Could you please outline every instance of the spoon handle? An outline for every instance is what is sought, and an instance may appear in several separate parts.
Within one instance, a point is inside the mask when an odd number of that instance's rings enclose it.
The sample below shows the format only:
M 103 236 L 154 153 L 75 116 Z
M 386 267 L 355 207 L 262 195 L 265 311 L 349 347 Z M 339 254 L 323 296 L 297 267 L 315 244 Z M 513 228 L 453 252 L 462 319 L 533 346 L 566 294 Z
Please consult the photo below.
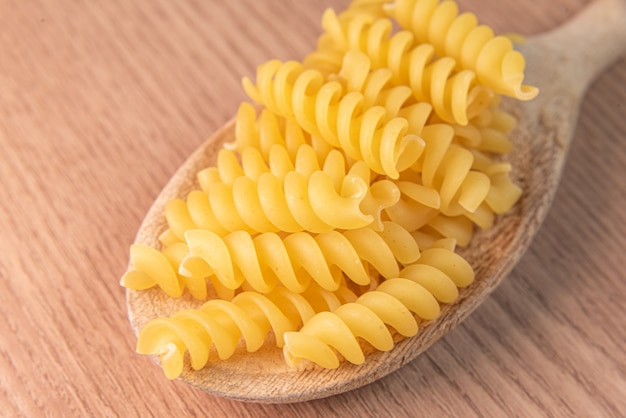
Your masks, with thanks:
M 626 0 L 596 0 L 584 9 L 576 16 L 563 25 L 543 34 L 532 37 L 528 43 L 521 48 L 527 57 L 529 79 L 531 83 L 539 84 L 541 88 L 552 85 L 575 89 L 582 94 L 590 84 L 626 51 Z

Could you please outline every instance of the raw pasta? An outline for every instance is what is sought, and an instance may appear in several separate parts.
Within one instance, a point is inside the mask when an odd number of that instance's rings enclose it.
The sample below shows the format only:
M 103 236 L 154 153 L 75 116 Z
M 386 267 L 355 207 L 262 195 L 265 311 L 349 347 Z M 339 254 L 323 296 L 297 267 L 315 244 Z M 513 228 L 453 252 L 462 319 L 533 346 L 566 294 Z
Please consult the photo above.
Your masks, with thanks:
M 324 303 L 312 304 L 302 295 L 280 287 L 265 295 L 250 291 L 244 291 L 230 301 L 215 299 L 206 302 L 198 309 L 189 309 L 176 312 L 171 317 L 152 319 L 138 334 L 137 351 L 142 354 L 158 355 L 165 374 L 168 378 L 173 379 L 179 376 L 183 369 L 185 353 L 189 353 L 190 365 L 195 371 L 203 368 L 208 363 L 212 345 L 216 349 L 219 359 L 224 360 L 234 355 L 241 338 L 244 341 L 248 352 L 257 351 L 265 342 L 271 331 L 277 346 L 281 348 L 284 344 L 283 336 L 285 332 L 294 330 L 320 310 L 335 309 L 345 303 L 356 299 L 355 295 L 345 288 L 340 292 L 334 293 L 312 286 L 308 289 L 309 297 L 317 296 L 316 300 Z
M 303 360 L 307 360 L 325 368 L 336 368 L 340 365 L 339 354 L 352 364 L 362 364 L 365 360 L 363 349 L 358 339 L 362 339 L 379 351 L 390 351 L 394 346 L 391 332 L 388 326 L 405 337 L 414 336 L 418 331 L 418 322 L 412 314 L 423 320 L 434 320 L 440 315 L 439 302 L 450 303 L 458 297 L 457 287 L 465 287 L 473 281 L 474 273 L 470 265 L 455 252 L 440 248 L 433 248 L 425 251 L 417 262 L 403 269 L 399 277 L 385 280 L 374 290 L 366 292 L 353 302 L 345 304 L 331 312 L 322 310 L 304 324 L 300 330 L 284 333 L 284 353 L 286 361 L 292 366 L 296 366 Z
M 201 171 L 198 176 L 202 190 L 195 190 L 189 193 L 186 200 L 174 199 L 167 203 L 165 213 L 169 226 L 180 241 L 184 240 L 184 232 L 190 229 L 199 228 L 210 230 L 222 236 L 237 230 L 244 230 L 250 232 L 293 232 L 306 231 L 318 233 L 338 229 L 355 229 L 370 225 L 381 229 L 381 212 L 398 201 L 400 193 L 396 185 L 387 179 L 371 181 L 371 172 L 362 161 L 357 161 L 347 170 L 348 163 L 339 151 L 331 150 L 320 165 L 313 147 L 307 144 L 300 146 L 292 159 L 286 148 L 274 143 L 269 153 L 267 163 L 257 148 L 246 148 L 242 153 L 241 164 L 233 152 L 226 150 L 220 151 L 216 166 Z
M 485 25 L 479 25 L 476 16 L 470 12 L 460 14 L 456 2 L 435 0 L 396 0 L 384 8 L 403 28 L 411 30 L 418 42 L 432 44 L 437 54 L 454 58 L 459 68 L 476 70 L 479 83 L 488 87 L 497 93 L 507 95 L 520 100 L 528 100 L 533 98 L 539 93 L 535 87 L 523 85 L 525 61 L 523 55 L 513 49 L 513 44 L 508 36 L 495 36 L 493 30 Z
M 366 106 L 366 98 L 363 93 L 342 85 L 338 80 L 326 81 L 321 72 L 314 69 L 305 69 L 301 63 L 293 61 L 283 63 L 275 59 L 259 66 L 256 78 L 256 86 L 248 78 L 244 79 L 244 88 L 251 98 L 271 111 L 283 117 L 292 118 L 307 132 L 313 136 L 321 138 L 333 147 L 339 148 L 349 157 L 356 160 L 363 160 L 372 171 L 396 178 L 399 172 L 411 165 L 420 154 L 424 144 L 417 135 L 409 132 L 410 121 L 401 116 L 390 115 L 383 105 Z M 412 114 L 412 122 L 427 119 L 430 108 L 419 107 L 412 111 L 426 112 L 426 116 L 416 117 Z
M 133 268 L 124 274 L 121 280 L 121 285 L 125 287 L 137 290 L 144 290 L 158 285 L 168 296 L 175 297 L 180 297 L 183 290 L 180 279 L 177 273 L 178 263 L 170 257 L 167 256 L 167 251 L 159 251 L 149 246 L 141 244 L 133 244 L 130 249 L 130 257 Z
M 205 300 L 210 296 L 207 290 L 207 278 L 181 275 L 179 272 L 180 264 L 189 255 L 189 249 L 186 243 L 176 242 L 167 246 L 161 251 L 146 245 L 140 244 L 132 245 L 130 251 L 133 268 L 124 274 L 121 280 L 121 285 L 130 289 L 141 290 L 158 287 L 169 296 L 175 298 L 181 297 L 186 288 L 194 299 Z M 213 277 L 209 277 L 215 294 L 222 299 L 230 300 L 234 295 L 234 290 L 226 287 Z
M 305 58 L 304 64 L 314 68 L 317 67 L 329 73 L 339 69 L 344 51 L 361 51 L 369 57 L 373 69 L 389 69 L 391 74 L 390 81 L 395 86 L 409 86 L 413 96 L 418 101 L 431 103 L 437 115 L 444 121 L 464 125 L 486 107 L 494 96 L 491 90 L 477 83 L 477 77 L 475 71 L 467 69 L 457 70 L 456 59 L 446 56 L 435 59 L 435 50 L 432 45 L 425 43 L 416 43 L 414 35 L 409 31 L 401 31 L 391 35 L 393 28 L 393 20 L 386 18 L 378 18 L 370 14 L 356 14 L 350 19 L 340 19 L 331 8 L 323 14 L 322 24 L 326 31 L 320 38 L 317 50 Z
M 473 269 L 455 249 L 470 244 L 475 228 L 489 229 L 497 216 L 510 210 L 522 193 L 511 177 L 512 166 L 501 157 L 513 149 L 508 137 L 515 125 L 514 118 L 500 108 L 500 94 L 526 100 L 537 94 L 536 88 L 523 85 L 524 60 L 506 37 L 496 36 L 468 13 L 459 15 L 455 2 L 448 0 L 354 0 L 343 13 L 325 12 L 322 23 L 325 31 L 319 38 L 317 48 L 301 62 L 272 60 L 258 67 L 255 83 L 244 78 L 243 88 L 256 105 L 244 101 L 237 111 L 234 139 L 218 153 L 216 165 L 197 172 L 198 188 L 165 204 L 166 227 L 158 248 L 137 244 L 130 247 L 131 267 L 121 280 L 122 286 L 139 291 L 157 287 L 172 299 L 188 294 L 202 305 L 151 320 L 138 334 L 137 352 L 159 356 L 167 378 L 176 378 L 188 364 L 195 371 L 207 366 L 213 346 L 220 360 L 230 358 L 241 345 L 255 352 L 273 335 L 275 346 L 282 347 L 287 365 L 314 364 L 327 368 L 338 367 L 342 358 L 357 365 L 365 361 L 366 348 L 389 351 L 399 337 L 410 337 L 440 314 L 441 305 L 456 302 L 460 290 L 474 281 Z
M 250 148 L 259 150 L 265 160 L 269 160 L 269 152 L 273 145 L 283 145 L 288 151 L 290 157 L 294 158 L 297 151 L 302 144 L 313 143 L 313 138 L 301 128 L 295 120 L 283 118 L 264 108 L 257 118 L 257 113 L 253 105 L 247 102 L 242 102 L 239 107 L 236 116 L 235 140 L 231 143 L 225 144 L 225 148 L 241 153 Z M 316 151 L 321 151 L 322 155 L 318 154 L 318 159 L 323 159 L 331 148 L 324 150 L 319 146 L 315 146 Z
M 214 278 L 228 289 L 238 289 L 244 282 L 257 292 L 268 293 L 279 284 L 295 292 L 302 292 L 313 282 L 328 290 L 337 290 L 344 277 L 359 285 L 369 285 L 371 278 L 369 272 L 371 267 L 384 277 L 393 277 L 398 274 L 399 262 L 404 264 L 412 262 L 419 257 L 419 249 L 411 234 L 400 226 L 386 222 L 384 231 L 378 232 L 368 227 L 346 231 L 333 231 L 317 234 L 303 232 L 287 234 L 284 238 L 275 233 L 264 233 L 253 236 L 245 231 L 237 231 L 221 237 L 211 231 L 200 229 L 189 230 L 184 234 L 190 252 L 180 263 L 179 271 L 181 275 L 193 278 Z
M 293 291 L 304 292 L 312 281 L 329 290 L 336 290 L 341 284 L 345 277 L 360 285 L 369 285 L 371 280 L 370 271 L 372 267 L 384 277 L 396 276 L 399 266 L 411 263 L 420 257 L 420 251 L 413 235 L 401 226 L 385 220 L 380 231 L 368 228 L 339 232 L 335 231 L 314 235 L 304 233 L 290 234 L 283 238 L 273 232 L 254 236 L 244 231 L 239 231 L 220 237 L 211 231 L 200 229 L 189 230 L 186 234 L 186 243 L 177 242 L 160 251 L 149 246 L 138 244 L 131 246 L 131 260 L 133 267 L 122 277 L 121 284 L 132 289 L 141 290 L 158 286 L 170 297 L 180 297 L 186 288 L 195 299 L 206 300 L 211 293 L 207 291 L 207 279 L 220 299 L 231 299 L 236 289 L 243 287 L 263 293 L 271 292 L 279 283 Z

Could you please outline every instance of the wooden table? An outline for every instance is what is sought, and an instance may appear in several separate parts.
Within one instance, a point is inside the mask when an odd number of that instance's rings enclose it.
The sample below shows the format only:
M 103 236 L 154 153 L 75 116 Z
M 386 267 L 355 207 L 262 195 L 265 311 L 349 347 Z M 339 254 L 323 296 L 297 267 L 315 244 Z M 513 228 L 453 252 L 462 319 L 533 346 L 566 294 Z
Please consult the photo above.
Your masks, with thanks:
M 618 416 L 626 414 L 626 269 L 626 182 L 626 58 L 614 66 L 593 85 L 583 106 L 575 140 L 553 208 L 529 251 L 504 284 L 464 323 L 411 364 L 373 384 L 340 396 L 298 404 L 280 405 L 248 404 L 210 396 L 185 384 L 165 379 L 160 369 L 147 358 L 134 353 L 135 338 L 127 321 L 124 291 L 117 283 L 128 261 L 128 248 L 148 207 L 172 173 L 201 142 L 232 116 L 244 97 L 240 77 L 254 74 L 257 65 L 271 58 L 300 59 L 314 46 L 323 9 L 330 6 L 343 10 L 348 0 L 288 1 L 50 0 L 0 0 L 0 337 L 0 416 L 243 416 L 348 416 Z M 549 2 L 486 0 L 480 2 L 460 1 L 500 32 L 538 33 L 564 21 L 587 3 L 583 0 L 556 0 Z

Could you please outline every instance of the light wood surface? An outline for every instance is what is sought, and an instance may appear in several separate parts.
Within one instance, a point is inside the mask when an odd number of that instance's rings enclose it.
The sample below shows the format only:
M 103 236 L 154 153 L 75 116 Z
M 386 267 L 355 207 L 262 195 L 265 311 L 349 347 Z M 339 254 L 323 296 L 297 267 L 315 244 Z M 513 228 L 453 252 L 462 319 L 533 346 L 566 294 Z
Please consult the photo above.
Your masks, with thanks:
M 117 282 L 128 261 L 128 248 L 149 206 L 174 171 L 203 140 L 229 119 L 244 96 L 238 80 L 268 58 L 300 58 L 313 47 L 324 7 L 343 8 L 347 1 L 291 2 L 267 1 L 192 2 L 142 1 L 79 2 L 57 1 L 0 2 L 0 176 L 3 186 L 0 190 L 0 280 L 0 415 L 13 416 L 353 416 L 622 416 L 626 408 L 626 363 L 623 300 L 626 296 L 623 250 L 626 230 L 624 171 L 626 136 L 625 106 L 626 59 L 614 66 L 593 85 L 583 105 L 577 132 L 553 207 L 539 235 L 512 274 L 472 316 L 416 360 L 382 380 L 351 392 L 322 400 L 286 405 L 249 404 L 214 397 L 180 382 L 169 382 L 148 358 L 134 354 L 135 339 L 127 319 L 124 292 Z M 536 34 L 567 19 L 588 2 L 571 0 L 544 3 L 489 0 L 470 5 L 483 21 L 502 31 Z

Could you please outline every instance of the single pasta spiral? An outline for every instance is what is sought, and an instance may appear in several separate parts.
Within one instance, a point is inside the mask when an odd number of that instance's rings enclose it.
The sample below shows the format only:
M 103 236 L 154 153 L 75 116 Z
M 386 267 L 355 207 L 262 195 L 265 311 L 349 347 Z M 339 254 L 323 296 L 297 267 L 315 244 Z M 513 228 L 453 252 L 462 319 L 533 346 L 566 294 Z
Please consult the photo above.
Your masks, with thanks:
M 339 81 L 346 92 L 358 92 L 363 94 L 363 107 L 367 109 L 373 106 L 383 106 L 386 111 L 386 121 L 398 116 L 405 118 L 409 121 L 408 133 L 419 134 L 431 113 L 432 107 L 426 103 L 414 103 L 411 99 L 411 89 L 406 86 L 395 86 L 390 83 L 393 75 L 390 69 L 382 68 L 373 70 L 369 57 L 360 51 L 349 50 L 342 57 L 342 64 L 337 74 L 330 75 L 327 79 Z M 420 113 L 421 117 L 414 120 L 410 118 L 413 107 L 421 107 L 425 109 Z
M 296 366 L 303 360 L 307 360 L 325 368 L 336 368 L 340 365 L 339 354 L 352 364 L 362 364 L 364 360 L 364 352 L 357 338 L 361 338 L 379 351 L 387 351 L 393 348 L 394 344 L 391 332 L 388 327 L 395 329 L 401 335 L 407 337 L 415 335 L 418 331 L 418 322 L 413 315 L 422 320 L 434 320 L 440 315 L 440 303 L 451 303 L 458 298 L 458 288 L 468 286 L 474 280 L 474 273 L 470 265 L 459 255 L 449 249 L 439 248 L 431 248 L 424 251 L 417 262 L 403 269 L 398 277 L 385 280 L 374 290 L 366 292 L 351 303 L 347 303 L 332 311 L 319 312 L 305 323 L 300 330 L 285 333 L 283 351 L 287 363 L 292 366 Z
M 322 170 L 332 176 L 338 189 L 346 176 L 346 170 L 353 169 L 369 182 L 370 174 L 369 169 L 360 163 L 358 168 L 351 167 L 343 154 L 335 149 L 331 149 L 321 157 L 313 145 L 301 144 L 292 153 L 286 146 L 279 144 L 273 144 L 264 152 L 254 147 L 248 147 L 237 153 L 227 149 L 219 150 L 216 166 L 205 168 L 198 173 L 198 181 L 202 190 L 208 191 L 213 183 L 222 183 L 231 186 L 241 177 L 246 177 L 254 181 L 258 181 L 261 175 L 268 173 L 283 181 L 290 172 L 294 171 L 306 177 L 310 177 L 314 172 Z
M 388 68 L 392 72 L 391 82 L 397 86 L 409 86 L 414 98 L 419 101 L 431 103 L 436 114 L 446 122 L 466 125 L 469 119 L 478 114 L 493 99 L 493 93 L 487 88 L 478 84 L 475 71 L 467 69 L 457 70 L 456 60 L 448 56 L 435 59 L 435 48 L 427 43 L 419 44 L 415 42 L 415 37 L 410 31 L 404 30 L 392 35 L 393 23 L 389 18 L 379 18 L 366 14 L 356 14 L 350 19 L 341 20 L 332 9 L 327 9 L 323 16 L 322 23 L 326 32 L 320 38 L 317 50 L 305 58 L 304 64 L 313 67 L 319 66 L 329 72 L 335 71 L 341 64 L 342 55 L 346 51 L 361 51 L 368 56 L 374 69 Z
M 354 229 L 372 225 L 381 229 L 381 214 L 384 209 L 396 203 L 399 198 L 399 191 L 391 181 L 383 179 L 372 182 L 370 170 L 359 160 L 347 170 L 347 161 L 337 149 L 329 152 L 320 167 L 314 148 L 306 144 L 299 147 L 293 161 L 285 147 L 275 144 L 270 150 L 268 164 L 257 148 L 245 148 L 240 163 L 233 151 L 220 150 L 216 167 L 203 170 L 198 176 L 202 189 L 191 191 L 185 199 L 172 199 L 166 204 L 165 213 L 170 229 L 182 241 L 187 230 L 199 228 L 210 230 L 221 236 L 240 229 L 249 232 L 292 232 L 307 231 L 317 233 L 326 232 L 336 229 Z
M 148 322 L 139 332 L 136 350 L 142 354 L 158 355 L 165 374 L 170 380 L 179 376 L 183 370 L 185 353 L 189 352 L 189 359 L 192 369 L 199 370 L 205 367 L 208 362 L 212 345 L 216 348 L 219 359 L 223 360 L 231 357 L 235 352 L 239 343 L 244 340 L 247 352 L 257 351 L 265 342 L 271 330 L 278 348 L 284 345 L 283 336 L 285 332 L 296 330 L 299 325 L 313 317 L 316 312 L 335 309 L 345 303 L 356 299 L 355 295 L 345 287 L 334 293 L 311 285 L 306 296 L 292 292 L 282 287 L 278 287 L 271 292 L 265 295 L 250 291 L 241 292 L 230 301 L 215 299 L 205 302 L 200 308 L 181 310 L 166 318 L 156 318 Z M 317 303 L 310 303 L 308 299 L 313 300 Z
M 403 117 L 388 117 L 387 109 L 379 105 L 368 107 L 364 106 L 365 95 L 357 91 L 346 91 L 340 82 L 336 80 L 326 81 L 321 72 L 314 69 L 305 69 L 301 63 L 294 61 L 284 63 L 274 60 L 259 66 L 257 73 L 257 85 L 245 77 L 243 84 L 246 91 L 251 98 L 279 116 L 296 120 L 302 129 L 314 136 L 321 138 L 332 146 L 341 149 L 353 160 L 363 160 L 372 171 L 394 178 L 398 177 L 399 172 L 411 165 L 419 155 L 423 147 L 423 143 L 417 135 L 409 133 L 409 121 Z
M 370 267 L 384 277 L 393 277 L 398 274 L 399 264 L 407 264 L 419 257 L 419 248 L 410 233 L 398 225 L 384 221 L 384 230 L 378 233 L 369 227 L 339 232 L 335 230 L 313 235 L 303 232 L 289 234 L 282 236 L 275 233 L 264 233 L 253 236 L 244 231 L 236 231 L 223 237 L 207 230 L 188 230 L 185 234 L 190 253 L 181 261 L 179 271 L 181 275 L 193 278 L 214 278 L 227 288 L 236 289 L 244 284 L 261 293 L 267 293 L 280 284 L 295 292 L 302 292 L 313 282 L 325 289 L 333 291 L 339 287 L 344 275 L 357 285 L 367 285 L 371 282 Z
M 498 93 L 513 97 L 520 100 L 530 100 L 538 94 L 537 88 L 523 84 L 525 60 L 521 53 L 513 49 L 513 43 L 508 37 L 495 35 L 492 29 L 485 25 L 479 25 L 476 16 L 472 13 L 464 13 L 460 14 L 456 2 L 447 0 L 396 0 L 385 8 L 391 17 L 396 19 L 401 27 L 411 30 L 419 43 L 432 44 L 437 54 L 454 58 L 460 68 L 475 70 L 479 83 Z

